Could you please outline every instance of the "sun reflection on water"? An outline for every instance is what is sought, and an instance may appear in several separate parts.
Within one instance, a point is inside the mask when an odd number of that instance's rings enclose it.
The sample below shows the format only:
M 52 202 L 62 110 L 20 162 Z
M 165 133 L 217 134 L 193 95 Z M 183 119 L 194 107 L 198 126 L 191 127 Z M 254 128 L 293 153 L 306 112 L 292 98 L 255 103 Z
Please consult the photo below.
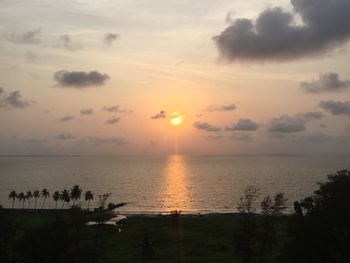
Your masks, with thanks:
M 163 209 L 167 211 L 180 210 L 185 212 L 186 211 L 191 210 L 191 202 L 190 193 L 188 188 L 187 175 L 187 170 L 185 157 L 181 155 L 172 155 L 168 157 L 166 168 L 164 172 L 164 186 L 163 205 Z

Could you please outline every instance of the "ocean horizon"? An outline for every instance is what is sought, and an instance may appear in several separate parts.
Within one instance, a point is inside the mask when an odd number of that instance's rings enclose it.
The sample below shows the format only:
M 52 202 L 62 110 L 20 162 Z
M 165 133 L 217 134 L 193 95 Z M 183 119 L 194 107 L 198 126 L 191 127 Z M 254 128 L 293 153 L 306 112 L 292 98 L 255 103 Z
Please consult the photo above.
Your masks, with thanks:
M 1 156 L 0 161 L 0 198 L 2 207 L 10 207 L 11 203 L 7 196 L 10 191 L 22 192 L 40 190 L 46 187 L 51 194 L 57 190 L 70 189 L 74 184 L 78 184 L 85 191 L 90 190 L 95 194 L 95 198 L 91 203 L 91 207 L 95 207 L 98 195 L 106 193 L 113 193 L 108 201 L 116 203 L 121 202 L 128 202 L 125 207 L 120 208 L 121 212 L 129 213 L 148 214 L 166 213 L 175 210 L 180 210 L 184 213 L 221 213 L 236 212 L 236 204 L 248 184 L 260 187 L 261 197 L 279 192 L 283 192 L 288 199 L 287 204 L 290 211 L 293 206 L 293 202 L 312 194 L 317 187 L 317 182 L 327 180 L 327 175 L 350 167 L 350 159 L 348 154 L 332 155 L 299 155 L 285 154 L 255 155 L 162 155 L 107 156 L 61 155 Z M 45 203 L 45 208 L 54 208 L 55 204 L 50 196 Z M 83 200 L 77 202 L 83 207 L 87 206 Z M 23 207 L 17 201 L 16 206 Z

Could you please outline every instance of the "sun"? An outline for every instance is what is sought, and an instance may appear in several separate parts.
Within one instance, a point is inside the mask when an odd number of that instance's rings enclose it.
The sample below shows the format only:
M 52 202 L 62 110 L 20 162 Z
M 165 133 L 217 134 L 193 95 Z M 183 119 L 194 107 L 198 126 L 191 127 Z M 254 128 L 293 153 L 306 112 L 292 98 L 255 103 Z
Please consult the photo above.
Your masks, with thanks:
M 180 126 L 183 122 L 183 116 L 178 112 L 173 112 L 171 115 L 171 116 L 169 121 L 171 125 L 176 126 Z

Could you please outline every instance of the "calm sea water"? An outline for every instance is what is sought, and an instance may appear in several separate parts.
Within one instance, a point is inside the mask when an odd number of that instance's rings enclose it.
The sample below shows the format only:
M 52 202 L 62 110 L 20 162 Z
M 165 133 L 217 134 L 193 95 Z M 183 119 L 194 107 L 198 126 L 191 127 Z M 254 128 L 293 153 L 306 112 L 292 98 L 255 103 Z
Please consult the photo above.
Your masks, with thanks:
M 280 191 L 285 193 L 290 207 L 293 202 L 311 194 L 317 187 L 316 182 L 326 180 L 327 174 L 350 167 L 350 156 L 331 157 L 309 156 L 191 156 L 174 155 L 170 156 L 114 157 L 0 157 L 0 203 L 5 207 L 12 206 L 7 196 L 10 191 L 14 189 L 18 192 L 46 188 L 51 192 L 65 188 L 70 189 L 73 184 L 78 184 L 85 190 L 92 190 L 96 195 L 110 192 L 112 195 L 109 201 L 116 202 L 128 202 L 127 206 L 122 208 L 121 211 L 141 213 L 156 213 L 174 210 L 181 210 L 186 213 L 231 212 L 236 210 L 236 203 L 247 185 L 255 185 L 261 188 L 261 195 L 274 193 Z M 54 207 L 54 203 L 49 197 L 46 207 Z M 91 204 L 96 204 L 96 198 Z M 85 202 L 81 201 L 82 205 L 86 206 Z M 17 202 L 16 206 L 22 207 Z

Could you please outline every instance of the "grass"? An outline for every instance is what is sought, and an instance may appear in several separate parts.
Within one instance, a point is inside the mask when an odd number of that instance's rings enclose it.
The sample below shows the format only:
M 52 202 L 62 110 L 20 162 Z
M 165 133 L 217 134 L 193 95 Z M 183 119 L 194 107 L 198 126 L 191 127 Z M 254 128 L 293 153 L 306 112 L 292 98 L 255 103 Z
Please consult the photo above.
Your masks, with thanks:
M 234 214 L 192 215 L 181 215 L 177 221 L 171 216 L 150 216 L 132 215 L 122 222 L 120 233 L 116 226 L 107 225 L 85 226 L 84 223 L 97 216 L 96 212 L 78 212 L 74 215 L 72 211 L 48 212 L 32 212 L 4 210 L 0 212 L 2 223 L 11 222 L 12 229 L 10 235 L 14 240 L 20 240 L 26 237 L 25 233 L 37 231 L 41 229 L 46 229 L 55 224 L 58 218 L 68 225 L 77 221 L 79 225 L 79 246 L 80 253 L 88 257 L 89 253 L 99 255 L 99 262 L 142 262 L 144 247 L 143 242 L 145 235 L 149 237 L 155 257 L 146 261 L 148 262 L 240 262 L 234 254 L 233 236 L 240 216 Z M 67 235 L 74 236 L 74 226 Z

